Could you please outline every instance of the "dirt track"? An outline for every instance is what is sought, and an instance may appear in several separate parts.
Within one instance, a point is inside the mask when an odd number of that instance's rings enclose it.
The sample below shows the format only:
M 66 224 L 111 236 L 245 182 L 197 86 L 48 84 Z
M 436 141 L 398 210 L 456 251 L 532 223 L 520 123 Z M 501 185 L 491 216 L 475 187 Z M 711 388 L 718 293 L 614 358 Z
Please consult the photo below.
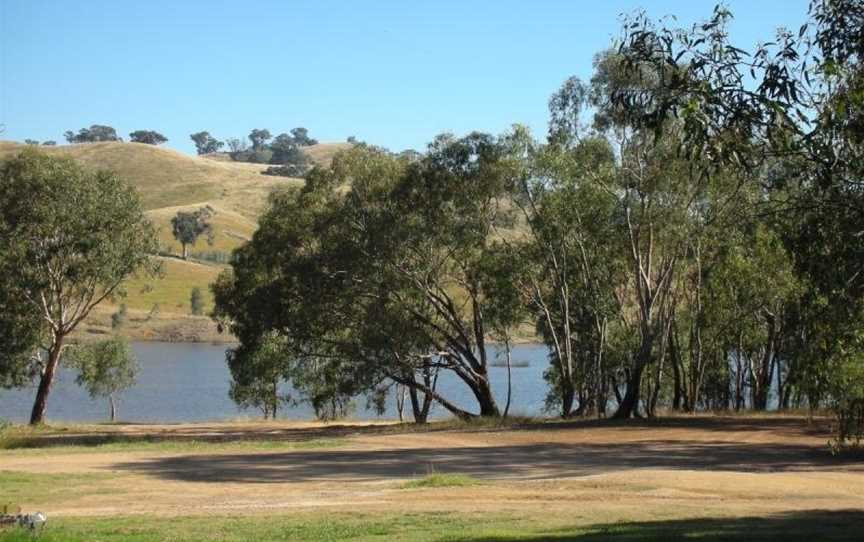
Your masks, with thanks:
M 110 429 L 134 437 L 210 440 L 261 438 L 298 441 L 314 438 L 345 438 L 344 445 L 334 448 L 258 452 L 170 453 L 156 451 L 11 453 L 2 458 L 2 470 L 33 472 L 114 474 L 90 489 L 54 505 L 54 512 L 79 515 L 125 513 L 204 514 L 229 511 L 251 512 L 278 509 L 335 507 L 346 510 L 541 510 L 564 513 L 578 501 L 580 508 L 613 515 L 621 507 L 635 507 L 647 514 L 669 505 L 703 511 L 715 506 L 722 515 L 761 510 L 864 508 L 864 461 L 832 457 L 825 444 L 830 436 L 824 423 L 811 425 L 801 418 L 764 418 L 675 418 L 653 423 L 616 424 L 584 422 L 548 424 L 505 430 L 480 429 L 398 433 L 380 426 L 338 426 L 320 427 L 276 424 L 223 424 L 184 426 L 128 426 Z M 487 482 L 477 487 L 403 490 L 402 481 L 431 472 L 470 474 Z

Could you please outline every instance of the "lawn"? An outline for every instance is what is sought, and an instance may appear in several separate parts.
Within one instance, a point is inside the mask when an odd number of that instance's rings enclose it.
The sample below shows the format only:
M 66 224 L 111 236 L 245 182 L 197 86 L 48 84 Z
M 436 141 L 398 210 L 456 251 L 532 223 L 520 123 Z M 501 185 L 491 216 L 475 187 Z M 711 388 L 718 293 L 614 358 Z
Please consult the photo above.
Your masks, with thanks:
M 586 542 L 608 540 L 627 542 L 684 540 L 721 541 L 779 541 L 860 540 L 860 526 L 864 513 L 857 511 L 826 512 L 808 511 L 765 518 L 711 518 L 637 522 L 598 523 L 569 521 L 564 518 L 532 517 L 516 514 L 409 513 L 396 515 L 389 514 L 307 513 L 245 516 L 183 517 L 118 516 L 107 518 L 61 518 L 50 520 L 39 540 L 45 542 L 133 542 L 156 541 L 190 542 L 197 541 L 244 542 L 272 540 L 277 541 L 325 541 L 346 540 L 369 541 L 400 540 L 431 541 L 582 541 Z M 16 528 L 0 533 L 0 542 L 23 542 L 33 540 L 29 534 Z

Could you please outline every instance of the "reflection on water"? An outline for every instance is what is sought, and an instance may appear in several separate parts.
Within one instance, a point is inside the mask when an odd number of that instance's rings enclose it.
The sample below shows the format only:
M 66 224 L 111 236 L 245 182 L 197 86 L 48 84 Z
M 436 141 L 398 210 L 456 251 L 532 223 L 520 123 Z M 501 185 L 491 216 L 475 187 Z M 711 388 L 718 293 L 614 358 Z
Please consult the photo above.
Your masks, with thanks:
M 224 359 L 225 345 L 182 343 L 132 343 L 141 367 L 137 384 L 123 395 L 118 408 L 119 420 L 137 422 L 172 422 L 224 420 L 258 416 L 258 411 L 240 411 L 228 397 L 230 375 Z M 513 348 L 513 394 L 510 413 L 524 415 L 540 415 L 547 388 L 541 376 L 547 365 L 547 348 L 542 345 L 518 345 Z M 86 392 L 75 384 L 73 372 L 61 368 L 49 398 L 47 418 L 56 421 L 100 421 L 107 419 L 107 401 L 91 399 Z M 35 392 L 34 388 L 18 390 L 0 390 L 0 418 L 20 422 L 28 420 Z M 470 390 L 448 371 L 440 376 L 438 387 L 441 393 L 455 403 L 472 411 L 476 410 Z M 506 368 L 490 367 L 490 376 L 494 392 L 502 409 L 506 398 Z M 312 419 L 314 415 L 310 405 L 301 404 L 279 412 L 279 417 L 294 419 Z M 379 417 L 374 411 L 366 408 L 366 399 L 361 397 L 356 400 L 355 417 L 367 419 Z M 389 399 L 386 413 L 380 418 L 397 418 L 394 402 Z M 439 406 L 435 404 L 432 415 L 442 417 L 449 414 Z

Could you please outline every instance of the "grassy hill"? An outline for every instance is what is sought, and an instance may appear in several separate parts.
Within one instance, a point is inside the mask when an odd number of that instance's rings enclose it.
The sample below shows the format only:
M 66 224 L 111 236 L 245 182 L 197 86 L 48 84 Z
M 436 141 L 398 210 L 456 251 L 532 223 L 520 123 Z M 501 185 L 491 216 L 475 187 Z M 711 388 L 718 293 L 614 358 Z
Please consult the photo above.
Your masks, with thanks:
M 199 287 L 205 294 L 207 311 L 213 305 L 208 286 L 223 268 L 230 251 L 249 239 L 257 227 L 257 220 L 271 191 L 279 187 L 300 185 L 302 180 L 261 174 L 267 165 L 232 162 L 214 158 L 190 156 L 170 149 L 135 143 L 104 142 L 39 148 L 48 154 L 68 156 L 90 168 L 112 170 L 136 188 L 151 219 L 158 229 L 162 253 L 179 254 L 180 247 L 171 234 L 170 220 L 179 210 L 194 210 L 204 206 L 211 207 L 214 236 L 212 246 L 202 239 L 190 249 L 192 261 L 163 257 L 164 277 L 149 280 L 132 279 L 124 286 L 128 296 L 122 300 L 129 308 L 130 318 L 124 332 L 135 338 L 186 340 L 224 340 L 224 336 L 216 335 L 214 326 L 205 318 L 189 316 L 189 298 L 192 287 Z M 304 150 L 313 162 L 327 166 L 335 153 L 350 145 L 339 143 L 315 145 Z M 110 314 L 118 309 L 116 305 L 104 304 L 84 327 L 91 333 L 107 333 L 110 329 Z M 12 157 L 27 146 L 20 143 L 0 141 L 0 161 Z

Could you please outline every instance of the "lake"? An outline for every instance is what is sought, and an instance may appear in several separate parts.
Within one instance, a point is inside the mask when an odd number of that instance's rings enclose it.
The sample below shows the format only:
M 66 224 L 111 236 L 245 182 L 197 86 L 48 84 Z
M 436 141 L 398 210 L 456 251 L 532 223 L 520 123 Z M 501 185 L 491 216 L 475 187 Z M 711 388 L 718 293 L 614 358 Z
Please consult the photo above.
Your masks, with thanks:
M 158 422 L 162 423 L 212 421 L 260 417 L 258 410 L 239 410 L 228 396 L 230 376 L 225 360 L 226 345 L 179 343 L 138 342 L 132 344 L 141 368 L 136 385 L 125 392 L 118 403 L 118 420 L 130 422 Z M 529 364 L 525 367 L 512 367 L 513 392 L 510 413 L 522 415 L 541 415 L 547 388 L 542 375 L 548 364 L 546 347 L 538 344 L 515 345 L 512 357 L 514 364 Z M 107 400 L 92 400 L 84 390 L 75 384 L 75 372 L 60 368 L 48 401 L 47 417 L 49 421 L 81 422 L 104 421 L 108 417 Z M 0 419 L 22 422 L 28 421 L 36 386 L 18 390 L 0 390 Z M 458 405 L 476 412 L 476 405 L 468 388 L 450 372 L 442 371 L 437 390 Z M 355 419 L 398 419 L 393 398 L 388 398 L 387 411 L 381 416 L 366 407 L 366 399 L 362 397 L 356 399 Z M 507 384 L 506 367 L 490 367 L 490 377 L 495 395 L 502 410 L 505 404 Z M 313 410 L 307 403 L 279 411 L 279 418 L 305 420 L 314 419 Z M 432 417 L 446 417 L 450 414 L 437 404 L 432 407 Z M 490 360 L 494 359 L 495 349 L 490 348 Z M 410 406 L 406 403 L 406 413 L 410 420 Z

